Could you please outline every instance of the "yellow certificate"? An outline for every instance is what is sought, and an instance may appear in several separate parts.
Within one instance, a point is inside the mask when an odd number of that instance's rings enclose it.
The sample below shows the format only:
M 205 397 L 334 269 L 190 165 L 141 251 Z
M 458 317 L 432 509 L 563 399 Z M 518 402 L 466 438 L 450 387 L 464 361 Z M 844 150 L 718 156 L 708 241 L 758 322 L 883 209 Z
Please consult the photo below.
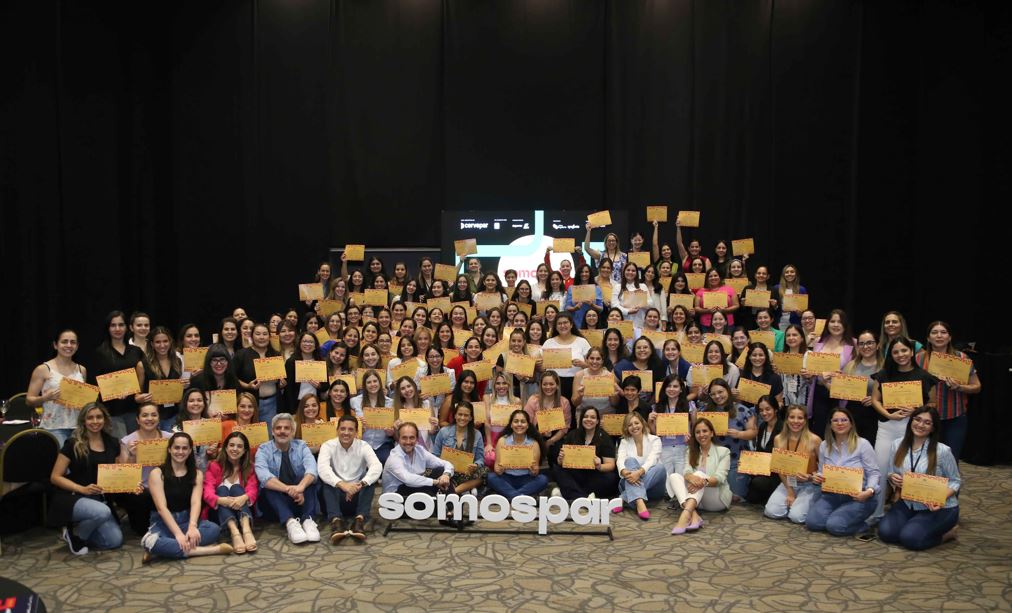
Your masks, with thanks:
M 573 367 L 572 360 L 572 351 L 568 348 L 558 348 L 554 349 L 543 349 L 542 353 L 543 365 L 543 369 L 565 369 Z
M 198 347 L 196 348 L 183 348 L 182 352 L 183 356 L 183 369 L 188 372 L 194 372 L 202 370 L 204 366 L 204 362 L 208 347 Z
M 387 290 L 383 289 L 374 289 L 370 288 L 364 290 L 364 299 L 363 304 L 371 306 L 386 306 L 389 298 L 389 294 Z
M 771 390 L 771 385 L 762 383 L 741 377 L 738 382 L 739 400 L 744 403 L 757 404 L 759 400 L 762 396 L 770 394 Z
M 337 375 L 329 379 L 331 383 L 338 380 L 343 380 L 347 385 L 349 389 L 349 393 L 353 395 L 358 393 L 358 388 L 356 378 L 354 374 L 344 374 L 340 375 Z
M 647 292 L 642 290 L 635 290 L 637 291 L 625 292 L 622 297 L 622 302 L 625 307 L 630 309 L 635 308 L 639 308 L 641 309 L 647 307 L 649 298 Z
M 685 274 L 689 289 L 694 291 L 703 287 L 705 283 L 705 279 L 706 273 L 690 273 Z
M 135 450 L 135 457 L 137 462 L 143 466 L 159 466 L 165 463 L 167 456 L 167 447 L 168 439 L 163 438 L 152 440 L 138 440 Z
M 665 332 L 659 331 L 642 330 L 640 336 L 648 338 L 657 350 L 662 349 L 664 342 L 669 339 Z
M 661 276 L 657 278 L 658 285 L 660 284 L 663 293 L 669 292 L 671 282 L 674 278 L 670 276 L 665 277 Z
M 724 308 L 728 306 L 728 296 L 724 292 L 704 291 L 701 298 L 702 307 L 707 310 L 715 308 Z
M 401 295 L 404 286 L 389 282 L 387 288 L 387 290 L 391 298 Z
M 492 378 L 493 368 L 493 363 L 483 360 L 479 361 L 469 362 L 463 365 L 463 370 L 471 370 L 475 375 L 479 383 L 480 382 L 489 380 Z
M 540 410 L 536 412 L 536 424 L 540 433 L 548 433 L 564 429 L 566 426 L 564 414 L 561 408 L 550 408 Z
M 308 284 L 299 284 L 298 287 L 300 300 L 305 301 L 319 300 L 324 298 L 323 287 L 321 283 L 310 283 Z
M 364 305 L 365 297 L 364 292 L 353 292 L 349 291 L 347 295 L 349 303 L 355 305 L 360 306 Z
M 746 361 L 748 357 L 748 352 L 744 349 L 739 355 L 738 359 L 733 363 L 740 369 L 745 369 Z
M 650 222 L 667 222 L 668 218 L 668 207 L 665 205 L 653 205 L 646 207 L 647 221 Z
M 748 334 L 750 342 L 757 343 L 762 343 L 770 352 L 774 351 L 776 339 L 776 334 L 772 331 L 750 330 Z
M 700 227 L 700 211 L 679 211 L 677 218 L 678 225 L 685 227 Z
M 514 302 L 511 304 L 515 304 L 521 312 L 525 313 L 525 315 L 530 316 L 534 306 L 530 303 L 526 303 Z
M 609 211 L 600 211 L 588 215 L 587 220 L 591 227 L 604 227 L 612 224 L 611 216 Z
M 606 330 L 598 329 L 589 329 L 587 330 L 581 330 L 580 333 L 587 342 L 593 347 L 601 348 L 605 331 Z
M 308 382 L 312 382 L 319 383 L 327 381 L 327 367 L 326 362 L 313 360 L 295 360 L 295 379 L 297 383 Z
M 99 387 L 65 377 L 60 380 L 60 393 L 58 402 L 65 407 L 71 409 L 81 409 L 86 405 L 97 401 L 100 390 Z
M 567 444 L 562 446 L 563 456 L 562 467 L 569 469 L 573 469 L 592 470 L 596 468 L 595 457 L 596 459 L 596 447 L 588 445 L 573 445 Z
M 266 422 L 258 422 L 246 425 L 234 425 L 232 431 L 235 432 L 240 432 L 245 435 L 251 448 L 255 448 L 265 443 L 269 440 L 268 431 L 268 426 Z
M 654 383 L 654 402 L 659 404 L 663 382 L 659 381 Z
M 630 252 L 627 256 L 627 261 L 633 263 L 640 268 L 646 268 L 650 265 L 651 257 L 649 252 L 641 251 L 637 252 Z
M 276 351 L 281 351 L 280 338 L 278 334 L 271 333 L 269 343 L 272 348 Z
M 427 430 L 430 426 L 429 418 L 433 417 L 432 410 L 424 408 L 414 408 L 410 409 L 400 409 L 399 414 L 400 421 L 405 422 L 414 422 L 418 428 L 422 430 Z
M 362 420 L 366 429 L 379 430 L 392 429 L 395 421 L 394 416 L 394 412 L 392 408 L 362 408 L 363 414 Z
M 536 361 L 533 357 L 525 355 L 511 352 L 507 354 L 505 362 L 505 371 L 511 374 L 523 376 L 528 378 L 533 377 Z
M 340 300 L 332 300 L 326 299 L 324 300 L 318 301 L 317 305 L 319 308 L 319 315 L 322 317 L 327 318 L 334 313 L 343 311 L 344 307 L 344 302 Z
M 689 413 L 656 413 L 656 432 L 657 436 L 684 436 L 689 434 Z
M 583 395 L 584 398 L 606 398 L 612 396 L 615 392 L 615 379 L 613 375 L 609 374 L 596 375 L 598 376 L 588 375 L 583 375 L 582 382 L 584 388 Z
M 359 244 L 346 244 L 344 252 L 347 261 L 364 261 L 364 257 L 365 245 Z
M 704 362 L 705 344 L 701 343 L 683 343 L 681 346 L 681 357 L 692 364 L 700 364 Z
M 606 433 L 612 436 L 623 436 L 623 427 L 626 414 L 605 414 L 601 416 L 601 427 Z
M 584 284 L 577 285 L 575 284 L 571 287 L 572 291 L 572 299 L 573 303 L 585 302 L 592 303 L 596 302 L 596 285 Z
M 679 305 L 686 309 L 691 311 L 694 307 L 694 294 L 673 294 L 668 294 L 668 307 L 669 309 Z
M 632 338 L 634 334 L 634 326 L 632 320 L 624 320 L 617 322 L 608 324 L 608 328 L 614 328 L 618 330 L 626 341 Z
M 755 253 L 754 240 L 751 238 L 732 240 L 732 252 L 734 256 L 750 255 Z
M 717 411 L 719 412 L 698 412 L 696 416 L 697 422 L 701 419 L 707 419 L 713 424 L 716 436 L 726 436 L 728 428 L 728 412 Z
M 573 253 L 575 250 L 575 239 L 571 238 L 554 238 L 552 248 L 553 252 L 560 253 Z
M 284 359 L 280 356 L 273 356 L 275 357 L 259 358 L 254 359 L 254 365 L 256 377 L 260 381 L 270 381 L 282 379 L 286 377 L 284 365 Z
M 431 298 L 426 301 L 425 306 L 428 311 L 438 308 L 445 314 L 449 314 L 449 312 L 452 308 L 453 305 L 449 297 L 441 297 L 437 298 Z
M 602 297 L 602 302 L 611 304 L 613 295 L 613 286 L 609 284 L 603 285 L 597 284 L 601 291 Z
M 447 264 L 437 263 L 435 266 L 434 277 L 443 280 L 451 284 L 455 283 L 457 271 L 457 267 Z
M 118 399 L 139 393 L 140 389 L 136 371 L 133 367 L 98 376 L 97 383 L 100 390 L 103 401 Z
M 494 404 L 490 406 L 490 413 L 489 417 L 492 426 L 499 427 L 505 427 L 509 425 L 509 419 L 511 414 L 515 411 L 521 409 L 521 405 L 517 402 L 512 404 Z
M 705 389 L 709 386 L 710 382 L 715 379 L 722 378 L 724 374 L 722 365 L 718 364 L 705 365 L 703 364 L 694 364 L 689 371 L 693 386 L 699 386 Z
M 725 285 L 733 288 L 736 294 L 741 294 L 741 293 L 749 283 L 748 279 L 744 277 L 735 277 L 723 279 L 724 286 Z
M 834 399 L 856 401 L 861 401 L 868 396 L 867 388 L 868 378 L 864 376 L 856 376 L 840 374 L 836 374 L 831 378 L 830 389 L 830 398 Z
M 237 390 L 225 389 L 222 390 L 211 390 L 208 392 L 209 398 L 209 411 L 216 411 L 222 414 L 237 414 Z
M 454 247 L 456 255 L 461 257 L 478 253 L 477 242 L 475 238 L 470 239 L 454 240 Z
M 746 289 L 744 297 L 744 305 L 753 308 L 770 308 L 771 292 L 762 290 L 750 289 Z
M 453 332 L 454 340 L 454 344 L 458 347 L 462 349 L 466 344 L 467 340 L 474 336 L 473 332 L 471 330 L 463 329 L 454 329 Z
M 444 372 L 436 375 L 423 376 L 420 380 L 420 389 L 421 393 L 426 394 L 430 396 L 434 396 L 442 394 L 448 394 L 452 392 L 452 386 L 449 373 Z
M 801 451 L 790 451 L 786 449 L 776 448 L 772 451 L 771 472 L 786 475 L 796 475 L 807 474 L 809 463 L 809 457 L 808 453 Z
M 839 372 L 841 369 L 841 354 L 809 351 L 805 360 L 805 368 L 809 371 L 814 373 L 831 372 Z
M 796 353 L 778 353 L 772 353 L 772 362 L 774 370 L 779 374 L 794 375 L 799 375 L 804 367 L 804 354 Z
M 475 464 L 474 453 L 457 449 L 448 446 L 444 446 L 441 451 L 440 458 L 453 464 L 454 472 L 458 474 L 466 474 L 470 473 L 472 464 Z
M 860 494 L 863 486 L 863 468 L 853 467 L 844 467 L 829 465 L 824 465 L 823 470 L 824 481 L 822 485 L 822 493 L 834 493 L 854 496 Z
M 927 367 L 928 372 L 940 379 L 952 378 L 959 384 L 966 385 L 969 383 L 971 371 L 973 367 L 972 360 L 953 355 L 936 352 L 931 352 Z
M 182 399 L 184 388 L 184 381 L 181 379 L 169 379 L 165 380 L 153 380 L 149 382 L 149 392 L 152 396 L 152 402 L 159 405 L 176 404 Z
M 922 384 L 918 381 L 908 381 L 906 382 L 900 382 L 884 383 L 881 385 L 883 405 L 886 408 L 915 408 L 924 405 L 924 398 Z
M 502 467 L 508 469 L 530 469 L 534 462 L 534 445 L 504 445 L 497 451 L 496 462 Z
M 622 379 L 633 376 L 639 377 L 641 384 L 641 391 L 648 391 L 653 389 L 653 372 L 649 370 L 627 370 L 623 372 Z
M 417 373 L 419 368 L 419 363 L 415 358 L 409 357 L 402 363 L 391 369 L 391 383 L 398 381 L 403 377 L 407 377 L 413 379 Z
M 195 420 L 187 420 L 183 422 L 183 431 L 191 436 L 195 446 L 208 445 L 220 442 L 222 438 L 221 421 L 219 417 Z
M 771 472 L 772 453 L 743 450 L 740 453 L 738 465 L 738 472 L 755 476 L 770 476 Z
M 336 424 L 327 422 L 311 424 L 305 423 L 301 425 L 301 438 L 309 447 L 317 447 L 328 441 L 337 437 L 336 428 Z
M 134 493 L 142 483 L 142 464 L 98 464 L 97 485 L 103 489 L 103 493 Z
M 460 355 L 460 351 L 453 349 L 443 349 L 444 359 L 444 364 L 448 363 Z
M 806 294 L 790 294 L 784 296 L 782 305 L 784 310 L 794 312 L 800 313 L 808 309 L 809 296 Z
M 712 341 L 718 341 L 722 346 L 726 354 L 730 354 L 732 347 L 731 338 L 727 335 L 717 335 L 709 333 L 703 335 L 703 342 L 704 346 Z
M 539 314 L 543 315 L 549 306 L 553 306 L 560 310 L 561 310 L 561 306 L 562 300 L 556 300 L 542 299 L 537 302 L 538 312 Z
M 826 325 L 827 319 L 816 319 L 815 327 L 813 331 L 816 337 L 821 337 Z
M 948 495 L 948 479 L 944 477 L 912 472 L 906 472 L 903 477 L 903 484 L 901 490 L 901 499 L 926 504 L 936 504 L 943 507 L 946 502 Z
M 475 294 L 475 304 L 476 310 L 483 311 L 488 311 L 503 305 L 502 295 L 497 292 L 490 293 L 484 292 Z

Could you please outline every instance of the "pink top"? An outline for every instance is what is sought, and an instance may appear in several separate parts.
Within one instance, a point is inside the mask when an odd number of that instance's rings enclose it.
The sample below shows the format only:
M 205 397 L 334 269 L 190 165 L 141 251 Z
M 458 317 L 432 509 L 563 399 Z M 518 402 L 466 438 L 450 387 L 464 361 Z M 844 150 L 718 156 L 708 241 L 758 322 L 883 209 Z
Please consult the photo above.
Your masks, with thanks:
M 206 504 L 212 508 L 217 508 L 217 502 L 219 497 L 216 492 L 217 488 L 222 482 L 222 468 L 216 460 L 209 463 L 204 477 L 203 488 L 203 499 Z M 258 482 L 255 471 L 251 470 L 251 474 L 247 477 L 245 485 L 245 492 L 248 498 L 248 504 L 252 507 L 255 503 L 257 499 L 258 489 Z
M 704 291 L 717 292 L 724 292 L 727 296 L 726 307 L 732 306 L 734 297 L 737 295 L 734 289 L 727 285 L 723 285 L 719 287 L 710 289 L 701 288 L 695 291 L 696 296 L 702 304 Z M 699 317 L 699 323 L 704 327 L 710 327 L 712 320 L 712 313 L 706 312 Z M 727 328 L 730 329 L 734 324 L 734 317 L 732 313 L 725 314 L 727 322 Z
M 526 412 L 531 423 L 537 426 L 537 412 L 539 409 L 540 396 L 536 394 L 531 396 L 524 407 L 524 411 Z M 568 424 L 571 423 L 572 414 L 570 402 L 565 397 L 561 397 L 561 406 L 566 426 L 561 430 L 563 437 L 569 430 Z M 539 432 L 544 436 L 546 433 L 539 426 Z

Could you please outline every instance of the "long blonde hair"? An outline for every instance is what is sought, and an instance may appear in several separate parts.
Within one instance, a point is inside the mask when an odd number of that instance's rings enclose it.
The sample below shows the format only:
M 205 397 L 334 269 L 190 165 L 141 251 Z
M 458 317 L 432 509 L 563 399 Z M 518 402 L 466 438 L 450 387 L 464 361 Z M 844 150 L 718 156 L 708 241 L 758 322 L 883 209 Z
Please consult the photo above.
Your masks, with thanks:
M 807 407 L 800 405 L 792 405 L 787 407 L 784 414 L 784 426 L 774 439 L 774 448 L 789 449 L 789 440 L 790 434 L 787 419 L 792 411 L 801 411 L 806 418 L 803 424 L 799 439 L 799 448 L 802 444 L 807 452 L 816 446 L 812 444 L 819 439 L 809 430 L 807 418 Z
M 74 453 L 77 459 L 83 459 L 87 460 L 89 456 L 88 436 L 85 424 L 88 413 L 96 409 L 101 411 L 104 419 L 103 432 L 108 432 L 111 426 L 111 417 L 106 407 L 100 402 L 86 404 L 79 412 L 76 426 L 70 437 L 73 441 L 73 445 Z

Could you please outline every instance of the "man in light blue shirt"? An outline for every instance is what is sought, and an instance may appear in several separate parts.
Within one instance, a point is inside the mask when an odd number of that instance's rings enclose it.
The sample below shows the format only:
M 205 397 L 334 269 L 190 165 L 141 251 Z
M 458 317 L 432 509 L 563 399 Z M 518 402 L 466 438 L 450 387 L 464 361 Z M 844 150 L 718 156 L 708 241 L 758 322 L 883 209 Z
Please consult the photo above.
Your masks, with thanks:
M 398 445 L 392 450 L 385 465 L 382 481 L 384 493 L 395 492 L 405 496 L 418 492 L 434 494 L 439 490 L 446 491 L 450 489 L 450 478 L 454 472 L 452 464 L 432 454 L 422 447 L 417 445 L 418 429 L 412 422 L 402 424 L 397 431 Z M 428 470 L 428 475 L 423 474 Z
M 313 517 L 317 511 L 318 470 L 316 461 L 305 442 L 294 438 L 295 422 L 290 413 L 278 413 L 271 421 L 274 438 L 260 446 L 256 455 L 255 468 L 261 491 L 261 497 L 275 511 L 282 525 L 286 527 L 289 539 L 294 544 L 320 541 L 320 535 Z

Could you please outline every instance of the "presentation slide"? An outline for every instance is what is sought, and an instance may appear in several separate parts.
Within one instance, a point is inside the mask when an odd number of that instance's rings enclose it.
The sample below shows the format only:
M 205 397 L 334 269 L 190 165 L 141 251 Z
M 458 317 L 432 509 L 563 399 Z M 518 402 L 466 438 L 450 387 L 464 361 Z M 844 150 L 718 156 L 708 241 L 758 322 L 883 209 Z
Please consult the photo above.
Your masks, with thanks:
M 507 269 L 517 270 L 519 279 L 534 280 L 538 264 L 543 262 L 546 248 L 551 247 L 555 238 L 572 238 L 579 247 L 583 241 L 587 216 L 596 211 L 584 210 L 520 210 L 478 211 L 456 210 L 442 212 L 442 263 L 456 263 L 454 240 L 477 239 L 477 256 L 482 264 L 482 270 L 495 270 L 502 278 Z M 602 250 L 604 236 L 611 231 L 617 234 L 624 249 L 628 240 L 626 211 L 611 211 L 612 225 L 592 230 L 591 248 Z M 556 270 L 564 259 L 572 259 L 571 253 L 552 253 L 552 268 Z

